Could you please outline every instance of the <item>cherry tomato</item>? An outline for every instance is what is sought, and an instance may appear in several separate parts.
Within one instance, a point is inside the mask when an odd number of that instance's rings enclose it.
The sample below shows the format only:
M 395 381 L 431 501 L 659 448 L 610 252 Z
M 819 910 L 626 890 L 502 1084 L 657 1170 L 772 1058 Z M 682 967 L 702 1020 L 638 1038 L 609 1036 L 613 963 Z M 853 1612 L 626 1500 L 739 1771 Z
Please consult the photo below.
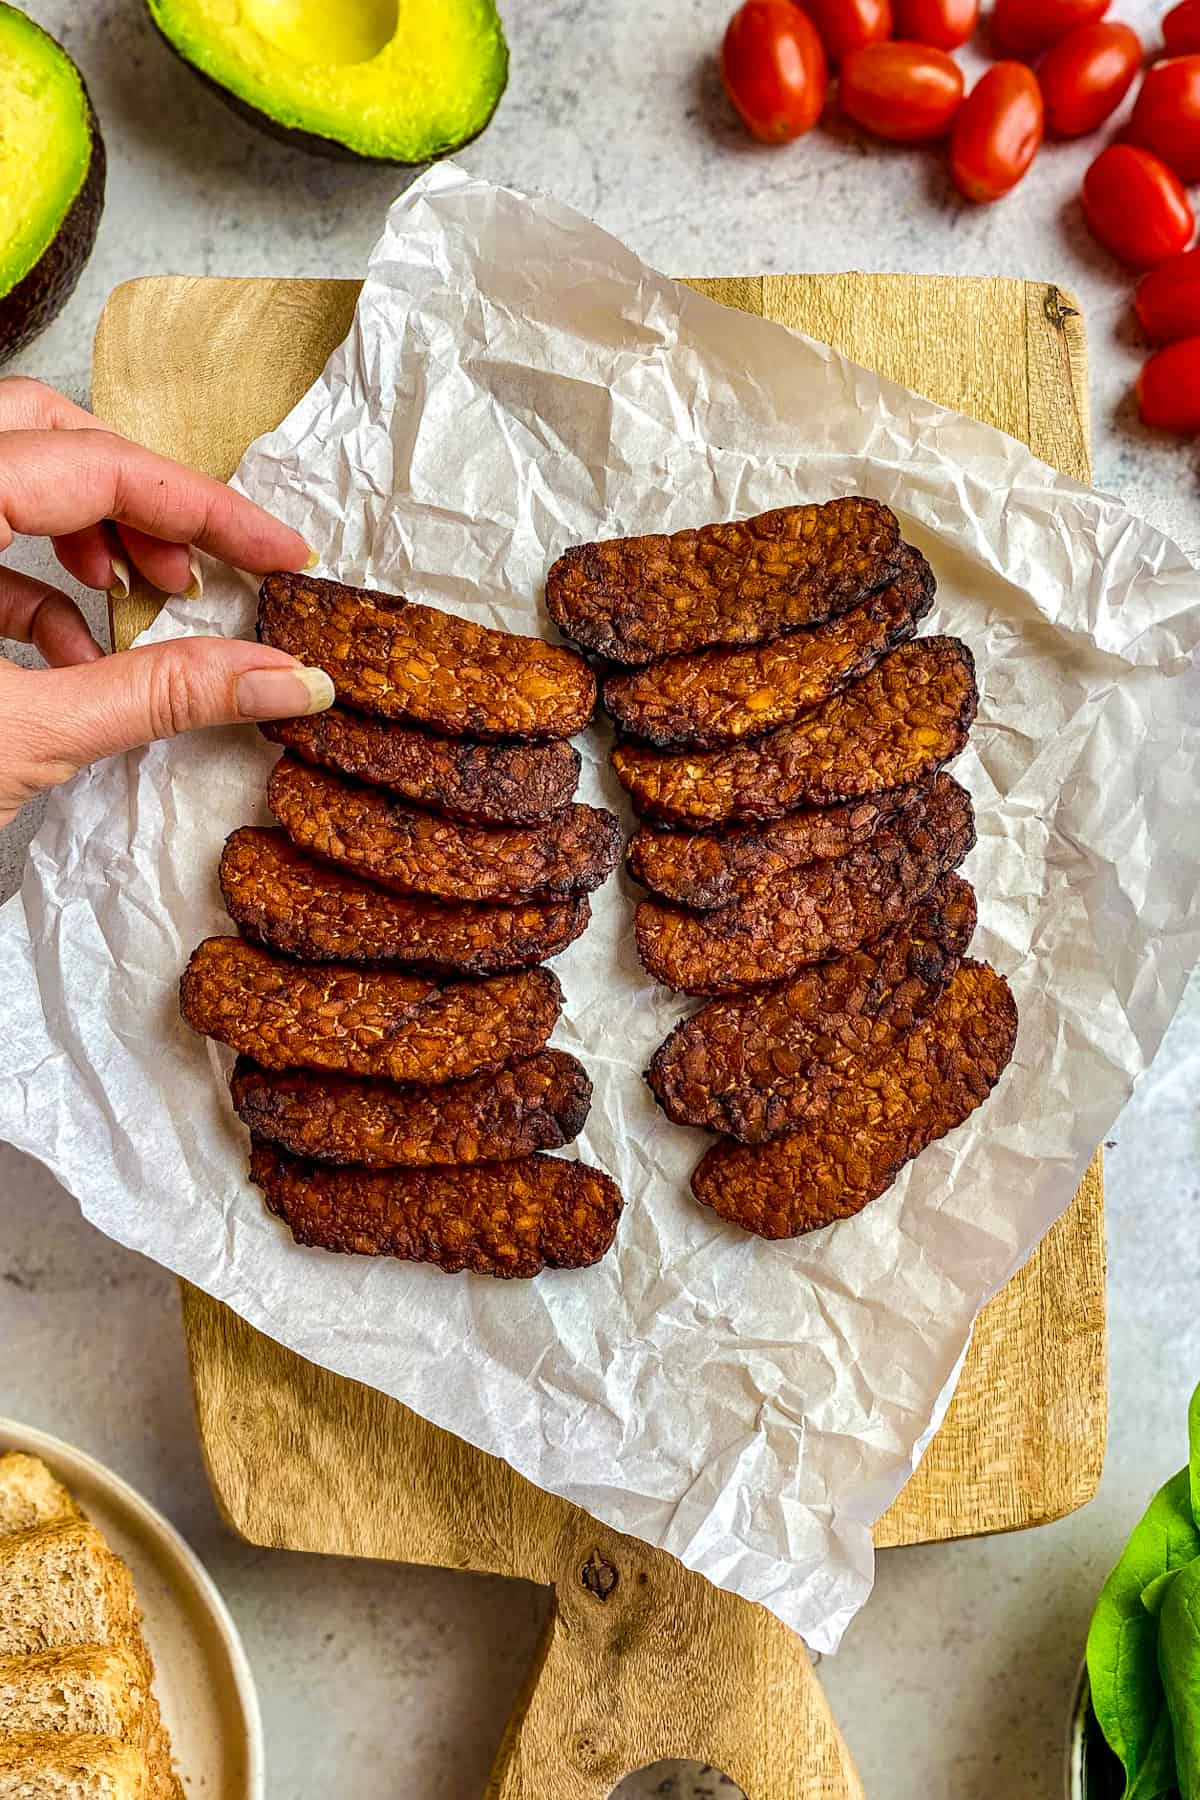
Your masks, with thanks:
M 893 0 L 894 29 L 898 39 L 926 45 L 947 51 L 955 49 L 968 41 L 975 30 L 979 13 L 979 0 Z M 1199 6 L 1200 0 L 1189 0 Z
M 982 76 L 955 116 L 951 140 L 951 171 L 958 189 L 969 201 L 986 202 L 1001 197 L 1020 181 L 1037 153 L 1043 134 L 1043 109 L 1041 91 L 1033 72 L 1021 62 L 997 62 Z
M 1038 79 L 1043 95 L 1047 132 L 1060 137 L 1074 137 L 1094 130 L 1120 105 L 1142 63 L 1142 45 L 1136 33 L 1125 23 L 1104 21 L 1078 27 L 1052 47 L 1038 68 Z
M 1134 268 L 1149 268 L 1188 247 L 1196 222 L 1187 196 L 1175 173 L 1150 152 L 1127 143 L 1110 144 L 1093 162 L 1085 175 L 1082 191 L 1083 212 L 1095 237 L 1119 259 Z
M 1176 342 L 1157 352 L 1147 360 L 1138 379 L 1137 390 L 1140 416 L 1147 426 L 1184 434 L 1200 433 L 1200 337 L 1193 336 Z
M 890 37 L 893 29 L 891 0 L 803 0 L 804 9 L 815 24 L 829 61 L 836 65 L 852 52 Z
M 789 0 L 746 0 L 729 22 L 721 50 L 721 73 L 726 92 L 750 132 L 764 143 L 777 143 L 796 138 L 811 128 L 822 112 L 827 84 L 826 60 L 819 36 L 809 17 Z
M 1135 291 L 1134 304 L 1139 323 L 1150 342 L 1164 345 L 1182 338 L 1200 335 L 1200 250 L 1192 249 L 1167 259 L 1142 278 Z
M 928 141 L 945 136 L 962 101 L 963 77 L 961 69 L 946 52 L 918 44 L 893 41 L 868 46 L 847 56 L 842 66 L 838 92 L 841 110 L 859 125 L 878 136 L 902 143 Z
M 995 45 L 1005 54 L 1020 56 L 1036 55 L 1061 39 L 1078 26 L 1097 22 L 1107 10 L 1111 0 L 996 0 L 990 22 Z
M 1165 47 L 1170 57 L 1200 50 L 1200 0 L 1180 0 L 1178 4 L 1166 13 L 1162 21 L 1162 33 Z
M 1146 74 L 1136 100 L 1127 133 L 1129 141 L 1140 145 L 1165 161 L 1185 183 L 1200 179 L 1200 53 L 1170 58 L 1153 65 Z

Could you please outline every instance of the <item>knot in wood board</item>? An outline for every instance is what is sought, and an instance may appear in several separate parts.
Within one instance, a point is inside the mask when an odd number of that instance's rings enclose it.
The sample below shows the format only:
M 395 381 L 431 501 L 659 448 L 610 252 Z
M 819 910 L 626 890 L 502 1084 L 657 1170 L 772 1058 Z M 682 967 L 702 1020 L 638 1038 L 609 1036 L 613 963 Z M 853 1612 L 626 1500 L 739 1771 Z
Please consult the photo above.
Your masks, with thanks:
M 587 1561 L 582 1567 L 580 1573 L 581 1583 L 586 1590 L 602 1603 L 606 1602 L 618 1585 L 618 1570 L 594 1548 Z
M 1057 329 L 1061 330 L 1066 320 L 1078 316 L 1078 308 L 1072 303 L 1072 299 L 1056 286 L 1050 285 L 1046 290 L 1043 300 L 1043 311 L 1049 323 Z

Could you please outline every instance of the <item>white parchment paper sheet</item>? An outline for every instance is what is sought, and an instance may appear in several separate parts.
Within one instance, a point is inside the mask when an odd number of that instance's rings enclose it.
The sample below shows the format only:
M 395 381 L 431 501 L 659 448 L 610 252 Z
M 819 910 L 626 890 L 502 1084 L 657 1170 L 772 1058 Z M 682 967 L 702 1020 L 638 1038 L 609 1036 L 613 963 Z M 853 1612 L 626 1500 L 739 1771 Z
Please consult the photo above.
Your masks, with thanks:
M 238 483 L 320 547 L 324 570 L 527 632 L 547 629 L 540 598 L 547 565 L 571 541 L 699 523 L 857 489 L 893 504 L 940 577 L 939 608 L 926 629 L 959 632 L 977 654 L 983 699 L 971 747 L 955 767 L 978 805 L 979 843 L 967 866 L 982 903 L 977 948 L 1010 976 L 1022 1013 L 1016 1060 L 989 1103 L 857 1219 L 790 1244 L 766 1245 L 727 1228 L 690 1200 L 686 1179 L 706 1140 L 665 1122 L 640 1077 L 653 1047 L 688 1007 L 646 981 L 631 944 L 632 888 L 620 877 L 595 897 L 593 928 L 556 963 L 568 1000 L 556 1041 L 579 1054 L 595 1078 L 595 1104 L 577 1153 L 611 1170 L 628 1201 L 615 1252 L 597 1269 L 509 1285 L 298 1249 L 244 1179 L 246 1145 L 224 1090 L 229 1057 L 189 1033 L 176 1014 L 176 979 L 197 940 L 227 928 L 215 880 L 221 841 L 239 823 L 264 819 L 263 784 L 274 753 L 252 730 L 204 734 L 95 767 L 54 797 L 20 896 L 0 916 L 0 1135 L 46 1162 L 102 1230 L 169 1266 L 307 1357 L 381 1388 L 614 1525 L 663 1546 L 715 1581 L 768 1605 L 819 1649 L 832 1649 L 872 1584 L 871 1524 L 902 1486 L 942 1414 L 975 1317 L 1069 1202 L 1087 1162 L 1158 1046 L 1200 948 L 1196 814 L 1200 736 L 1198 580 L 1179 550 L 1110 501 L 1058 476 L 1005 435 L 945 411 L 774 325 L 726 311 L 661 277 L 578 215 L 439 166 L 397 202 L 374 254 L 351 336 L 289 419 L 246 453 Z M 236 579 L 211 570 L 204 602 L 168 606 L 153 635 L 253 632 L 253 596 Z M 600 725 L 586 735 L 582 798 L 619 804 Z

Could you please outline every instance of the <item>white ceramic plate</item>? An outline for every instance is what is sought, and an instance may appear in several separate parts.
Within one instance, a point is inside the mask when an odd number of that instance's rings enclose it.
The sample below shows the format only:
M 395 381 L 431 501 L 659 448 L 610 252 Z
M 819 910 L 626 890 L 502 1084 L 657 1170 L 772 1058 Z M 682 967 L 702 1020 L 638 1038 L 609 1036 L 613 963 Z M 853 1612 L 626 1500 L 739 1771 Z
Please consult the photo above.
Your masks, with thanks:
M 0 1417 L 0 1451 L 16 1450 L 42 1457 L 130 1567 L 143 1613 L 145 1633 L 156 1667 L 155 1686 L 188 1800 L 264 1800 L 264 1768 L 261 1719 L 249 1665 L 233 1622 L 219 1592 L 190 1548 L 165 1518 L 124 1481 L 83 1452 L 37 1430 Z

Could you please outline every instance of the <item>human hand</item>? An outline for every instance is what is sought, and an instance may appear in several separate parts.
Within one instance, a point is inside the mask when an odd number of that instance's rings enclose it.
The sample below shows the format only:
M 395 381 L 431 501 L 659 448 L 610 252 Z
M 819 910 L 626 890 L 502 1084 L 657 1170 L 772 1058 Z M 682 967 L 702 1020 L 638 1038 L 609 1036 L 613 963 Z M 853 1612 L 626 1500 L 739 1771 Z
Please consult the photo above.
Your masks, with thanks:
M 27 799 L 101 757 L 197 727 L 284 717 L 322 710 L 334 699 L 329 676 L 272 647 L 236 639 L 189 638 L 105 656 L 75 603 L 57 588 L 0 565 L 0 637 L 32 643 L 50 667 L 27 671 L 0 656 L 0 827 L 10 821 Z M 227 487 L 110 433 L 86 412 L 34 380 L 0 379 L 0 554 L 21 534 L 50 536 L 59 562 L 80 584 L 126 597 L 131 563 L 154 587 L 198 598 L 202 583 L 193 546 L 251 573 L 304 569 L 313 560 L 303 538 Z

